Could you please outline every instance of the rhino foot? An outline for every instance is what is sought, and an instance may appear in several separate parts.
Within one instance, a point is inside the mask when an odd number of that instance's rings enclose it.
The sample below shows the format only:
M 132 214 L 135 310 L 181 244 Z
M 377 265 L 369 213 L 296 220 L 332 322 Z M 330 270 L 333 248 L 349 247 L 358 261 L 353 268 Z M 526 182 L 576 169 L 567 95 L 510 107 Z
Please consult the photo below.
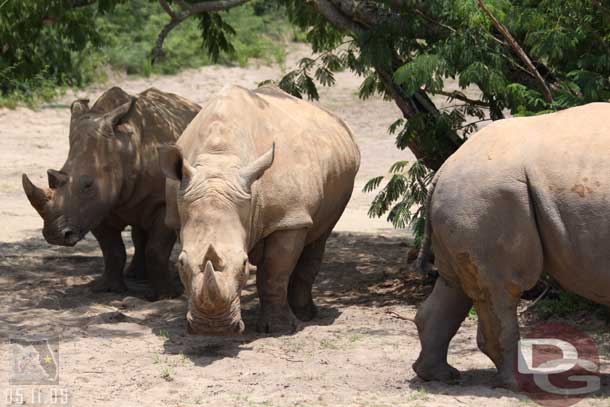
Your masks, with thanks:
M 102 279 L 93 283 L 91 287 L 91 291 L 95 293 L 104 293 L 108 292 L 119 293 L 123 293 L 127 291 L 127 286 L 123 280 L 113 279 L 109 280 L 103 277 Z
M 318 310 L 315 304 L 312 302 L 302 307 L 296 306 L 292 306 L 291 308 L 294 314 L 299 320 L 304 321 L 311 321 L 317 314 Z
M 518 383 L 514 374 L 505 374 L 497 373 L 494 377 L 492 384 L 492 387 L 497 388 L 502 388 L 516 392 L 519 392 L 520 390 Z
M 266 305 L 262 307 L 256 326 L 256 330 L 260 333 L 283 334 L 292 334 L 296 331 L 297 325 L 297 321 L 294 315 L 288 306 L 289 305 Z
M 125 272 L 125 277 L 132 280 L 141 281 L 146 280 L 147 278 L 146 268 L 141 265 L 136 264 L 136 262 L 132 260 Z
M 419 358 L 412 366 L 418 377 L 425 381 L 439 381 L 448 384 L 456 384 L 460 379 L 460 372 L 446 362 L 439 362 L 435 364 L 426 364 Z

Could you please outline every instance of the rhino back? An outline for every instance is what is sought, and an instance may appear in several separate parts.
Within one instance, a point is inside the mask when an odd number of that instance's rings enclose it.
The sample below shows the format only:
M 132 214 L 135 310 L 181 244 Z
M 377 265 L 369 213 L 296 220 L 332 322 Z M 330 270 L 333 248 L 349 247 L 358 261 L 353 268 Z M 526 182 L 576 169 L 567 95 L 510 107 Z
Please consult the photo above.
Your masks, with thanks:
M 126 119 L 131 125 L 133 132 L 130 137 L 138 151 L 137 159 L 133 161 L 133 177 L 128 200 L 123 201 L 121 207 L 114 210 L 113 214 L 131 224 L 149 224 L 153 212 L 165 205 L 165 178 L 160 169 L 158 158 L 158 144 L 174 144 L 181 134 L 201 109 L 199 106 L 177 95 L 160 91 L 154 88 L 150 88 L 138 95 L 134 108 Z
M 159 144 L 174 143 L 182 133 L 187 126 L 197 114 L 200 111 L 201 107 L 177 95 L 160 91 L 155 88 L 150 88 L 140 94 L 137 99 L 135 113 L 131 119 L 141 132 L 141 140 L 143 144 Z
M 502 120 L 487 127 L 468 140 L 441 168 L 431 207 L 432 227 L 438 243 L 453 253 L 476 250 L 483 256 L 489 256 L 501 246 L 505 248 L 525 240 L 525 246 L 538 248 L 544 256 L 541 268 L 555 277 L 564 287 L 599 302 L 610 303 L 610 272 L 606 271 L 610 259 L 610 229 L 605 221 L 610 211 L 610 119 L 610 104 L 596 103 L 542 116 Z M 531 264 L 526 286 L 537 279 L 536 264 Z M 515 259 L 524 254 L 514 252 Z
M 275 158 L 272 166 L 255 185 L 255 192 L 259 214 L 258 234 L 267 235 L 275 230 L 293 228 L 300 226 L 311 228 L 311 239 L 322 233 L 336 221 L 350 197 L 360 160 L 360 154 L 351 132 L 344 122 L 312 104 L 293 97 L 274 87 L 262 87 L 253 92 L 235 85 L 226 88 L 206 105 L 184 134 L 178 143 L 188 154 L 187 158 L 194 163 L 197 157 L 213 149 L 215 133 L 211 130 L 220 125 L 232 130 L 224 132 L 222 142 L 231 144 L 244 163 L 251 162 L 264 153 L 275 143 Z

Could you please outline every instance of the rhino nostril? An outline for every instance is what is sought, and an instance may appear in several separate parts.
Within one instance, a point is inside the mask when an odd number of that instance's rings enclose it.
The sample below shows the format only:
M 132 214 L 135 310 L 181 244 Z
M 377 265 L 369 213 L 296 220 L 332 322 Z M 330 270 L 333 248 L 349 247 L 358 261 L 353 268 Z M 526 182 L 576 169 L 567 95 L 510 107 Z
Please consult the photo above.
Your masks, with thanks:
M 67 241 L 72 241 L 75 235 L 74 231 L 72 229 L 68 228 L 63 230 L 63 237 L 64 241 L 69 242 Z

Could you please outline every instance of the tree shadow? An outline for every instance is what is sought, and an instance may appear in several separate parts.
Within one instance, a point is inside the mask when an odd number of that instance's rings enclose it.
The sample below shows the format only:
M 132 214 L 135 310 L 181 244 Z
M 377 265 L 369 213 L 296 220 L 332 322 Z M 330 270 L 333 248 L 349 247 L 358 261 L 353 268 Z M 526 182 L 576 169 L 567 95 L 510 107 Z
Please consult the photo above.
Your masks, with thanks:
M 86 329 L 88 334 L 107 337 L 139 335 L 136 330 L 121 331 L 121 327 L 136 324 L 150 329 L 156 334 L 165 338 L 165 351 L 170 354 L 181 353 L 194 359 L 199 364 L 209 364 L 220 358 L 236 356 L 240 352 L 248 349 L 248 344 L 258 339 L 271 336 L 258 334 L 254 330 L 258 305 L 255 276 L 251 277 L 242 297 L 242 315 L 247 328 L 244 335 L 237 338 L 190 336 L 185 333 L 186 298 L 150 303 L 144 300 L 145 283 L 127 280 L 129 292 L 121 295 L 111 293 L 95 294 L 90 291 L 89 284 L 103 270 L 103 262 L 96 240 L 89 238 L 73 248 L 50 246 L 40 237 L 13 243 L 0 243 L 2 254 L 0 261 L 0 324 L 6 327 L 5 332 L 12 334 L 38 329 L 45 324 L 50 324 L 62 333 L 64 342 L 75 339 Z M 406 265 L 407 244 L 401 239 L 364 234 L 333 233 L 329 239 L 324 264 L 314 287 L 314 297 L 320 313 L 311 321 L 299 323 L 299 330 L 316 325 L 332 325 L 341 314 L 341 308 L 352 306 L 379 307 L 386 305 L 417 302 L 424 298 L 428 288 L 418 288 L 419 280 L 407 278 Z M 42 317 L 46 322 L 37 324 L 32 322 Z M 129 246 L 129 237 L 123 238 Z

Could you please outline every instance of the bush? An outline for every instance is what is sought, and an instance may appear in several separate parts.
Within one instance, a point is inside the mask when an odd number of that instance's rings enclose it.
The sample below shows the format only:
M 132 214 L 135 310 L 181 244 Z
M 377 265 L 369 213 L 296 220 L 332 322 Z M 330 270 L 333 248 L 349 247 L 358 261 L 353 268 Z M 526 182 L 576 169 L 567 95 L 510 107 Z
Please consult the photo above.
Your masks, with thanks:
M 130 75 L 173 74 L 185 68 L 193 68 L 214 63 L 213 58 L 203 45 L 201 24 L 195 18 L 186 21 L 170 33 L 166 41 L 163 57 L 153 66 L 150 60 L 150 54 L 158 34 L 169 19 L 156 1 L 138 0 L 123 2 L 110 0 L 87 6 L 73 8 L 73 2 L 65 0 L 42 1 L 26 0 L 21 2 L 9 1 L 2 7 L 0 17 L 0 106 L 13 107 L 20 103 L 34 105 L 43 100 L 50 100 L 67 87 L 82 87 L 92 82 L 105 80 L 108 68 L 125 72 Z M 231 38 L 232 50 L 218 52 L 217 63 L 246 65 L 252 57 L 267 63 L 283 63 L 285 56 L 285 44 L 295 36 L 280 7 L 261 7 L 261 0 L 222 13 L 225 23 L 239 28 Z

